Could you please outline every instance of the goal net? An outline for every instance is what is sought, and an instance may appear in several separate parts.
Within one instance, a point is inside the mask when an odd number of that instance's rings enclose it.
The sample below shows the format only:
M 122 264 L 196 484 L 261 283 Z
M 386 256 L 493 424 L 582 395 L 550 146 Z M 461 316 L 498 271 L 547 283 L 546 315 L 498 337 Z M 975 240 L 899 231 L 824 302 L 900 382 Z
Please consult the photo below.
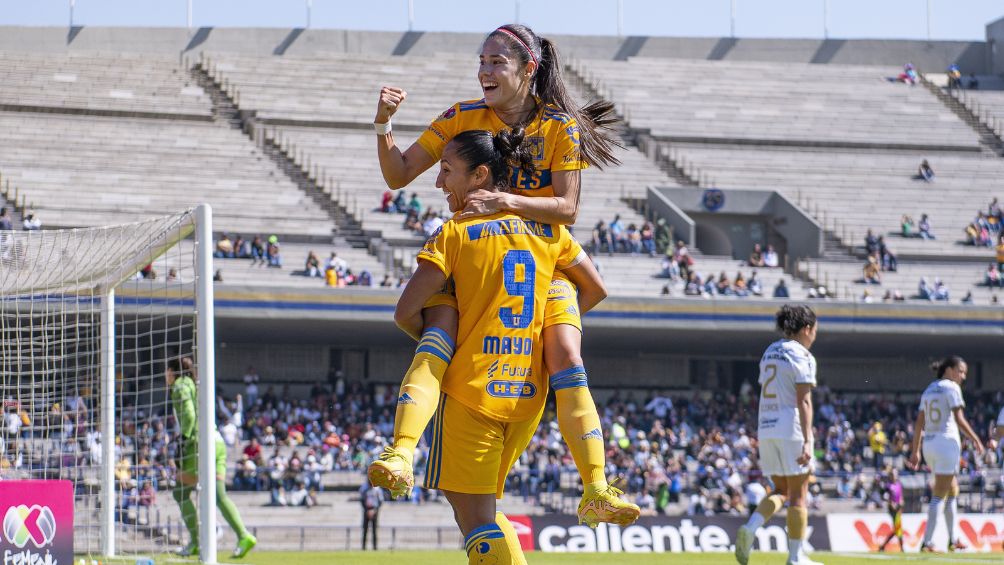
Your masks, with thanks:
M 201 529 L 214 535 L 201 535 L 203 561 L 215 562 L 215 506 L 208 503 L 215 492 L 212 457 L 206 455 L 215 429 L 213 356 L 211 210 L 203 205 L 180 213 L 124 225 L 85 229 L 0 232 L 0 388 L 3 405 L 3 424 L 0 430 L 0 480 L 62 480 L 72 482 L 74 553 L 96 555 L 163 552 L 189 541 L 171 490 L 177 481 L 177 427 L 165 375 L 167 362 L 189 356 L 194 361 L 198 384 L 200 486 L 197 495 Z

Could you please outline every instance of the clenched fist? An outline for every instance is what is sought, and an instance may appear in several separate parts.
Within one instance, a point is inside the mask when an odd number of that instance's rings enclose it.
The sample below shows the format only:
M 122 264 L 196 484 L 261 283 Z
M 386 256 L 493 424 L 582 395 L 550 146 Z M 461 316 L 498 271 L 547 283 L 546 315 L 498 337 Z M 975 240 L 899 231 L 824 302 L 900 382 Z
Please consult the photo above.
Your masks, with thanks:
M 374 123 L 382 124 L 387 123 L 396 112 L 405 99 L 407 95 L 406 91 L 397 87 L 385 86 L 381 88 L 377 111 Z

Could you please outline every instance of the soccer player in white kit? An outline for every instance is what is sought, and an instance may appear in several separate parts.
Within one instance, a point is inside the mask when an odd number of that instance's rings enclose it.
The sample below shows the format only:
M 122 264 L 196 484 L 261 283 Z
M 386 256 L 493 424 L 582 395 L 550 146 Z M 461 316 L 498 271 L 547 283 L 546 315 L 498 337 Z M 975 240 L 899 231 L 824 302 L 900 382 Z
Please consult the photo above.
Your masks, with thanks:
M 764 473 L 770 476 L 775 486 L 775 492 L 762 500 L 746 524 L 738 530 L 734 554 L 741 565 L 747 565 L 754 540 L 755 532 L 788 502 L 787 520 L 788 538 L 788 565 L 822 565 L 808 558 L 803 548 L 808 522 L 806 503 L 809 478 L 813 468 L 812 388 L 816 386 L 816 360 L 809 350 L 816 339 L 817 329 L 816 315 L 810 307 L 799 305 L 785 305 L 776 313 L 776 327 L 785 337 L 771 344 L 764 353 L 760 363 L 759 440 L 759 462 Z
M 955 519 L 959 489 L 956 477 L 959 469 L 961 449 L 960 430 L 972 441 L 978 454 L 983 454 L 984 447 L 963 414 L 964 402 L 960 384 L 966 380 L 968 368 L 962 357 L 952 356 L 931 365 L 937 377 L 923 393 L 914 428 L 914 434 L 908 466 L 914 469 L 919 468 L 922 442 L 924 459 L 935 476 L 921 551 L 934 552 L 932 539 L 942 508 L 948 532 L 948 550 L 952 551 L 965 548 L 954 536 Z
M 1000 412 L 994 428 L 993 429 L 990 440 L 987 445 L 987 449 L 991 450 L 996 449 L 998 444 L 1004 439 L 1004 408 L 1002 408 Z M 1004 549 L 1004 540 L 1002 540 L 1002 549 Z

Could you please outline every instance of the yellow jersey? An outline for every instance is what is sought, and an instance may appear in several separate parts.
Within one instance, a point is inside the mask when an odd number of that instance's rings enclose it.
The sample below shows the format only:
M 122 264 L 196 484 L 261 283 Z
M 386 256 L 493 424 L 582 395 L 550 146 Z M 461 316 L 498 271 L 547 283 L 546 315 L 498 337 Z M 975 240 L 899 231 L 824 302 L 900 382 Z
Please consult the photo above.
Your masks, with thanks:
M 531 177 L 517 168 L 511 168 L 510 185 L 514 192 L 527 196 L 554 196 L 552 178 L 553 172 L 580 170 L 587 166 L 582 160 L 579 145 L 579 130 L 575 120 L 552 105 L 545 105 L 527 128 L 525 134 L 533 154 L 535 172 Z M 486 103 L 482 100 L 459 102 L 448 109 L 432 122 L 416 142 L 436 160 L 440 160 L 446 144 L 456 135 L 467 130 L 487 130 L 495 133 L 509 128 Z
M 534 222 L 510 213 L 498 213 L 490 216 L 447 222 L 426 242 L 417 259 L 430 262 L 454 280 L 459 310 L 459 326 L 456 350 L 442 382 L 443 392 L 473 410 L 506 423 L 537 417 L 547 396 L 548 378 L 544 371 L 540 342 L 546 303 L 554 270 L 574 266 L 584 259 L 585 253 L 564 226 Z

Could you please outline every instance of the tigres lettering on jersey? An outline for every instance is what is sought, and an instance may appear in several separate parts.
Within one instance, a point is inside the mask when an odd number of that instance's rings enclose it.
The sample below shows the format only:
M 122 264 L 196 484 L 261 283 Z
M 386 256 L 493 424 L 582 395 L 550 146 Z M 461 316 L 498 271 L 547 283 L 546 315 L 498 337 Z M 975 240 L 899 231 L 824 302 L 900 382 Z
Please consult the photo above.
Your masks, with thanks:
M 418 257 L 435 265 L 448 277 L 453 276 L 460 315 L 457 348 L 442 382 L 443 392 L 471 409 L 500 421 L 520 421 L 537 416 L 547 395 L 547 377 L 543 372 L 542 351 L 539 343 L 544 321 L 545 305 L 554 270 L 572 267 L 583 259 L 585 253 L 564 226 L 529 221 L 508 212 L 489 216 L 448 222 L 428 240 Z
M 536 172 L 531 176 L 518 169 L 511 169 L 511 185 L 521 194 L 528 196 L 554 196 L 552 178 L 554 172 L 577 170 L 585 168 L 579 149 L 579 131 L 576 121 L 555 107 L 548 105 L 543 108 L 526 130 L 526 142 L 530 145 Z M 447 143 L 460 132 L 471 130 L 486 130 L 496 133 L 509 127 L 482 100 L 460 102 L 449 108 L 433 121 L 417 141 L 434 159 L 439 160 Z

